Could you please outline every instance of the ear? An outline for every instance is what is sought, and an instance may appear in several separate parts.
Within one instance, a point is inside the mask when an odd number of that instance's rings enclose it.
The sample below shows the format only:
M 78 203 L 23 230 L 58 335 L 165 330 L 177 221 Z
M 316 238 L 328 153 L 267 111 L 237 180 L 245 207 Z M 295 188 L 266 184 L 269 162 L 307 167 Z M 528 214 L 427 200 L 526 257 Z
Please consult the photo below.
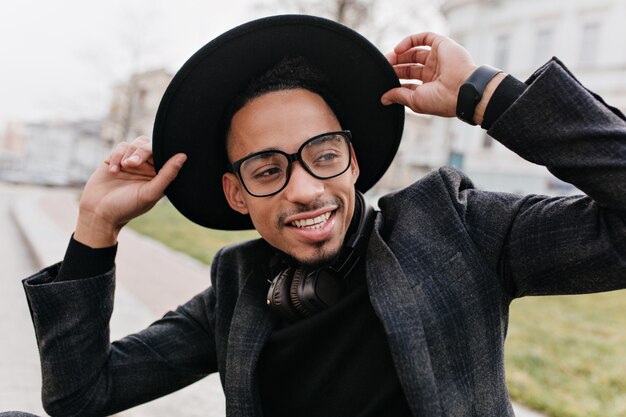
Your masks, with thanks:
M 356 183 L 360 173 L 360 171 L 358 163 L 354 149 L 351 145 L 350 147 L 351 153 L 351 161 L 350 170 L 353 176 L 353 183 Z
M 236 175 L 232 173 L 223 173 L 222 180 L 223 190 L 226 198 L 231 208 L 241 214 L 245 215 L 250 214 L 246 203 L 243 197 L 245 191 Z

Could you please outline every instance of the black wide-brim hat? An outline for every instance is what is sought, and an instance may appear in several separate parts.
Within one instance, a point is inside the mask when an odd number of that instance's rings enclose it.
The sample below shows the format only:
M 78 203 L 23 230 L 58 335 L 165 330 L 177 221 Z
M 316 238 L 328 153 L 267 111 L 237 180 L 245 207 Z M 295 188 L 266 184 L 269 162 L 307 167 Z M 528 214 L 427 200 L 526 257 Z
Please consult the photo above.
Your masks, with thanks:
M 227 230 L 253 229 L 251 219 L 231 209 L 223 193 L 222 176 L 227 168 L 222 125 L 222 119 L 231 101 L 255 79 L 287 57 L 299 56 L 304 58 L 327 78 L 327 86 L 346 109 L 340 121 L 342 128 L 351 130 L 353 145 L 360 169 L 360 175 L 356 184 L 358 190 L 365 192 L 381 178 L 391 163 L 398 149 L 404 124 L 404 108 L 399 105 L 383 106 L 379 99 L 387 90 L 399 86 L 399 81 L 388 61 L 375 46 L 355 31 L 331 20 L 303 15 L 282 15 L 255 20 L 237 27 L 212 40 L 192 56 L 176 74 L 164 94 L 157 113 L 153 135 L 153 148 L 155 167 L 158 171 L 170 157 L 179 152 L 187 154 L 188 158 L 175 180 L 166 189 L 165 194 L 177 209 L 190 220 L 205 227 Z

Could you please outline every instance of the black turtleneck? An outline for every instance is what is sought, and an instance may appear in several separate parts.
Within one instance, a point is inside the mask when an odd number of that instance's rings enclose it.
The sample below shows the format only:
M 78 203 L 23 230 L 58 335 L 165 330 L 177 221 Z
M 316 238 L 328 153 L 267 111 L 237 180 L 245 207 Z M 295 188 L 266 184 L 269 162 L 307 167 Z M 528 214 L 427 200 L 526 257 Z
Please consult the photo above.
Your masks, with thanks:
M 361 417 L 386 416 L 411 416 L 410 411 L 396 373 L 382 325 L 375 314 L 369 299 L 365 279 L 365 262 L 361 259 L 349 277 L 351 290 L 340 302 L 314 316 L 274 331 L 261 354 L 257 370 L 257 376 L 264 415 L 275 417 L 287 416 L 314 417 L 350 416 Z

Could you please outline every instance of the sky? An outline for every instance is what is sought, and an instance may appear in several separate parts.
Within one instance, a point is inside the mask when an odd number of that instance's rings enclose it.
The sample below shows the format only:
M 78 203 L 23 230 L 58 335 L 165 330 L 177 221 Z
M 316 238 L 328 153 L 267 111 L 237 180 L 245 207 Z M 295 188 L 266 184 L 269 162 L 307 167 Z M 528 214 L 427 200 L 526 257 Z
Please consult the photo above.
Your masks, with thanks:
M 178 0 L 174 2 L 156 0 L 126 1 L 115 0 L 99 1 L 64 0 L 51 1 L 19 0 L 0 0 L 0 133 L 8 120 L 34 120 L 42 118 L 98 117 L 106 110 L 111 86 L 127 77 L 131 70 L 152 67 L 163 67 L 173 70 L 181 66 L 187 57 L 209 40 L 230 27 L 249 19 L 253 0 L 209 1 Z
M 106 114 L 112 86 L 128 77 L 131 72 L 151 68 L 165 68 L 174 72 L 198 49 L 213 38 L 231 28 L 254 18 L 293 10 L 283 9 L 270 0 L 180 0 L 174 1 L 154 0 L 55 0 L 0 0 L 0 137 L 8 121 L 36 121 L 46 119 L 100 118 Z M 390 6 L 403 0 L 388 0 L 382 3 Z M 393 7 L 386 7 L 386 13 L 396 13 Z M 405 12 L 397 11 L 398 16 L 406 16 Z

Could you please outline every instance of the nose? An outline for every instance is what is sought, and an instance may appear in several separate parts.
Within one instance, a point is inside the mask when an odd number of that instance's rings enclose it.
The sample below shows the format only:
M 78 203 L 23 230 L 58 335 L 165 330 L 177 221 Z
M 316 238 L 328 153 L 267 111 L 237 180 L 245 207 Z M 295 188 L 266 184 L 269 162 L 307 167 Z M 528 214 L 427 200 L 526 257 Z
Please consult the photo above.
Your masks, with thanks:
M 283 191 L 287 200 L 291 202 L 307 205 L 318 199 L 324 193 L 324 186 L 323 181 L 314 177 L 302 167 L 301 163 L 297 162 L 292 165 L 290 177 L 288 183 Z

